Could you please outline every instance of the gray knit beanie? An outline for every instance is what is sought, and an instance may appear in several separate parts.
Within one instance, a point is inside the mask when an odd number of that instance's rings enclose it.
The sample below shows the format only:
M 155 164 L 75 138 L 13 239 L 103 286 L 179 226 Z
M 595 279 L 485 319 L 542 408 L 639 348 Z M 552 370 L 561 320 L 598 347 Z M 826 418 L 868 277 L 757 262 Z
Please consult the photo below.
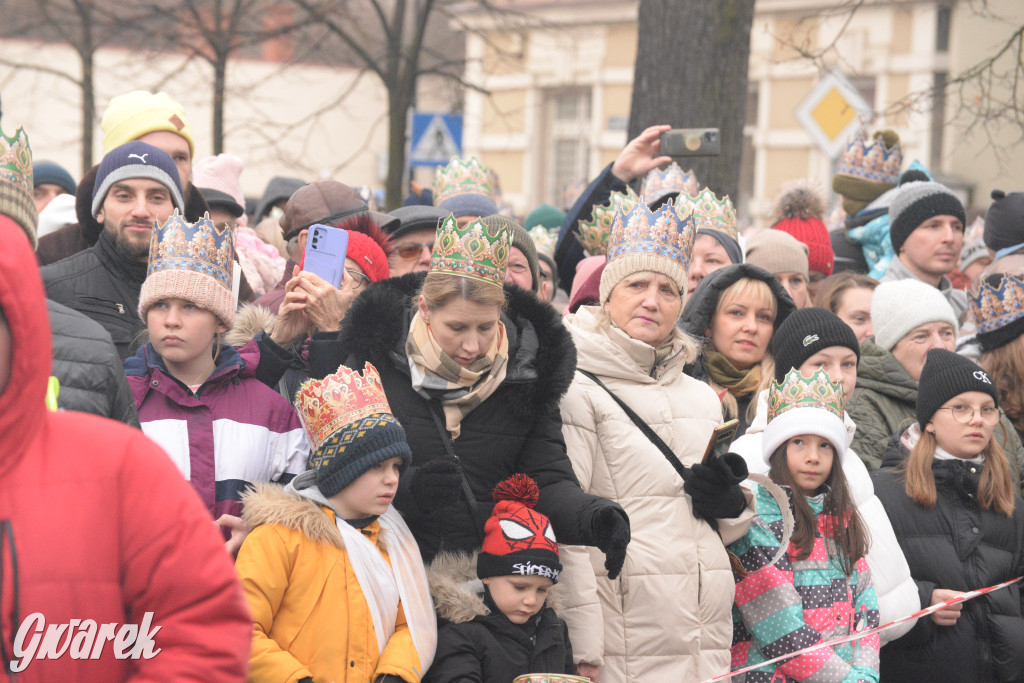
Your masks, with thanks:
M 940 321 L 949 323 L 956 333 L 958 329 L 957 317 L 944 295 L 935 287 L 915 279 L 907 279 L 879 284 L 874 291 L 871 304 L 871 316 L 874 327 L 875 344 L 890 352 L 902 338 L 916 327 L 928 323 Z
M 489 227 L 504 228 L 508 229 L 511 246 L 519 249 L 527 259 L 532 278 L 532 290 L 535 294 L 539 288 L 539 267 L 536 246 L 530 234 L 517 222 L 511 218 L 500 214 L 491 214 L 479 220 Z
M 898 255 L 902 246 L 911 233 L 932 217 L 943 215 L 955 216 L 966 226 L 966 218 L 963 204 L 956 195 L 945 186 L 939 183 L 915 179 L 927 177 L 922 173 L 908 170 L 901 178 L 901 183 L 889 207 L 890 236 L 895 253 Z

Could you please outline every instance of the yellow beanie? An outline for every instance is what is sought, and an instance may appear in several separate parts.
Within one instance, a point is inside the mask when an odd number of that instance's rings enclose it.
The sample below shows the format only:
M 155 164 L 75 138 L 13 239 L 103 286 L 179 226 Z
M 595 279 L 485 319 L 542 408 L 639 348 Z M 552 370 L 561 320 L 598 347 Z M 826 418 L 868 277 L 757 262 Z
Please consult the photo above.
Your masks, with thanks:
M 194 142 L 191 128 L 185 116 L 184 108 L 165 92 L 151 93 L 141 89 L 113 97 L 104 113 L 101 124 L 103 134 L 104 154 L 126 143 L 135 140 L 148 133 L 158 131 L 168 131 L 182 136 L 189 144 L 190 152 L 194 157 Z

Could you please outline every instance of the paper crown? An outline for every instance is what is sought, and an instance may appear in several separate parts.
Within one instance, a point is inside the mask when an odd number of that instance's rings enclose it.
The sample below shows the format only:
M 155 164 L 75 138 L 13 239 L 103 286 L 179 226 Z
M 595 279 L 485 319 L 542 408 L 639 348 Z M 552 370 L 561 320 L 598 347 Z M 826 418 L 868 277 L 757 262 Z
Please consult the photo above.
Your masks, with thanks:
M 234 235 L 230 229 L 218 230 L 207 214 L 192 225 L 175 210 L 174 214 L 153 232 L 151 237 L 147 277 L 162 271 L 179 270 L 203 274 L 211 277 L 230 291 L 232 287 L 234 248 Z
M 705 187 L 693 195 L 680 194 L 676 199 L 676 203 L 680 208 L 689 207 L 693 212 L 696 229 L 706 229 L 713 230 L 723 233 L 738 243 L 738 232 L 736 226 L 736 212 L 729 197 L 724 195 L 720 200 L 711 189 Z
M 804 377 L 795 367 L 787 373 L 781 384 L 772 381 L 769 389 L 767 422 L 790 410 L 805 407 L 824 409 L 843 420 L 844 410 L 844 397 L 841 383 L 832 383 L 827 373 L 820 369 L 809 378 Z
M 1017 275 L 1001 273 L 997 285 L 990 284 L 997 278 L 991 276 L 980 283 L 977 295 L 969 292 L 970 303 L 976 324 L 977 334 L 990 333 L 1024 317 L 1024 279 Z
M 448 165 L 439 168 L 435 174 L 433 184 L 433 201 L 435 206 L 454 196 L 465 194 L 478 194 L 494 200 L 495 189 L 491 179 L 496 178 L 491 170 L 481 164 L 475 156 L 465 160 L 453 156 Z
M 594 205 L 590 220 L 579 220 L 578 225 L 578 234 L 577 238 L 588 256 L 605 255 L 608 250 L 608 243 L 613 223 L 617 214 L 629 212 L 641 199 L 631 188 L 627 187 L 626 193 L 614 192 L 610 194 L 608 205 Z
M 32 154 L 27 135 L 23 128 L 18 128 L 13 137 L 8 137 L 0 131 L 0 181 L 4 182 L 26 191 L 31 198 L 34 192 L 33 177 Z
M 546 228 L 542 225 L 536 225 L 527 232 L 532 239 L 538 253 L 543 254 L 553 259 L 558 235 L 558 229 L 550 229 Z
M 683 171 L 677 162 L 672 161 L 664 170 L 655 168 L 648 173 L 644 180 L 640 194 L 644 202 L 650 204 L 659 200 L 671 193 L 685 194 L 696 198 L 700 189 L 700 185 L 693 171 Z
M 860 131 L 848 144 L 837 163 L 837 173 L 875 182 L 893 185 L 898 184 L 902 160 L 902 149 L 898 140 L 891 147 L 887 147 L 881 136 L 870 137 L 867 131 Z
M 616 216 L 610 232 L 607 255 L 609 263 L 624 256 L 632 254 L 647 254 L 661 256 L 681 265 L 684 270 L 689 269 L 696 229 L 692 211 L 687 208 L 680 210 L 670 201 L 653 212 L 642 202 L 637 202 L 629 211 L 620 211 Z
M 304 381 L 296 393 L 294 404 L 311 444 L 311 453 L 315 451 L 337 431 L 346 425 L 373 415 L 392 414 L 378 372 L 372 364 L 366 363 L 362 373 L 341 365 L 335 373 L 321 380 L 313 379 Z
M 453 215 L 443 221 L 436 235 L 430 268 L 430 273 L 443 273 L 476 279 L 503 287 L 510 246 L 509 230 L 496 225 L 490 226 L 477 218 L 460 230 Z

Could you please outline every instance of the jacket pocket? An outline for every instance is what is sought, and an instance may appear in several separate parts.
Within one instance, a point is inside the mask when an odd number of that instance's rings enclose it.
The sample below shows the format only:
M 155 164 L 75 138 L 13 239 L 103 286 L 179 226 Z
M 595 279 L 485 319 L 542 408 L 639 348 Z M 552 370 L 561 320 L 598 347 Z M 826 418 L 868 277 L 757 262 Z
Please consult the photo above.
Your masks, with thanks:
M 989 616 L 990 638 L 990 650 L 997 681 L 1005 682 L 1019 681 L 1024 671 L 1024 618 L 1017 616 L 1013 616 L 993 614 Z
M 82 296 L 76 299 L 71 307 L 103 326 L 111 336 L 115 345 L 126 345 L 131 344 L 141 325 L 134 311 L 131 311 L 122 303 L 96 297 Z

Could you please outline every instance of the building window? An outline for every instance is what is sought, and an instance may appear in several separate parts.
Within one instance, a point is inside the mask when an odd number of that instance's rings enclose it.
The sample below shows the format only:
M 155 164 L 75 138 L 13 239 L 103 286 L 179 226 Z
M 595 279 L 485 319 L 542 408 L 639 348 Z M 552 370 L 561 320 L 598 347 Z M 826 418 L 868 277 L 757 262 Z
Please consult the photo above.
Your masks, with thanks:
M 591 124 L 591 91 L 588 87 L 550 91 L 547 96 L 546 117 L 547 138 L 543 150 L 547 157 L 545 165 L 544 201 L 556 206 L 562 205 L 566 188 L 575 186 L 588 180 Z

